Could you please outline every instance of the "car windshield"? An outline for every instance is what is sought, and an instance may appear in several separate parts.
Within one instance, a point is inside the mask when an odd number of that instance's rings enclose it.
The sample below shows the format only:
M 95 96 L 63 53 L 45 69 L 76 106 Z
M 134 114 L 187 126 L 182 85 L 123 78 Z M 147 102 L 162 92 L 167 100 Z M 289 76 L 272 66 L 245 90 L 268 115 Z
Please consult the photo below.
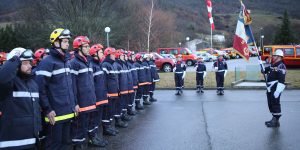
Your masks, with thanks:
M 160 55 L 156 53 L 152 53 L 155 59 L 157 58 L 161 59 L 165 58 Z

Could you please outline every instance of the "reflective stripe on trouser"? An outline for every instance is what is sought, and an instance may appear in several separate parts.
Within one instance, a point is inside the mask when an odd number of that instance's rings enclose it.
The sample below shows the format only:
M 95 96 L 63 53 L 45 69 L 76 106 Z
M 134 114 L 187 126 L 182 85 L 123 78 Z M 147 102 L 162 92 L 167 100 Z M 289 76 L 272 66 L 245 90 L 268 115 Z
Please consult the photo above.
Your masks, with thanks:
M 57 122 L 65 120 L 71 119 L 75 117 L 75 114 L 74 113 L 71 113 L 69 114 L 64 115 L 60 116 L 56 116 L 55 118 L 56 123 Z M 45 121 L 48 122 L 49 122 L 49 120 L 46 116 L 45 118 Z
M 196 80 L 196 81 L 197 86 L 196 84 L 197 88 L 203 88 L 203 78 L 202 80 L 200 79 L 201 80 Z
M 54 150 L 67 149 L 69 148 L 70 140 L 70 121 L 65 121 L 67 122 L 56 123 L 53 125 L 47 124 L 46 130 L 47 134 L 46 139 L 46 144 L 45 146 L 47 150 Z
M 110 105 L 103 105 L 101 106 L 103 110 L 102 117 L 102 126 L 105 127 L 109 127 L 111 123 L 110 118 L 110 112 L 111 108 Z
M 90 118 L 89 122 L 90 122 L 88 127 L 89 137 L 95 137 L 96 134 L 99 133 L 99 127 L 102 120 L 103 110 L 103 106 L 98 106 L 96 111 L 92 112 L 91 111 Z
M 271 92 L 267 92 L 268 107 L 271 114 L 272 112 L 273 116 L 281 116 L 281 109 L 280 98 L 280 94 L 278 98 L 276 98 L 274 97 L 274 93 L 276 89 L 276 88 L 277 87 L 273 88 L 272 87 Z
M 116 112 L 117 110 L 117 115 L 121 115 L 122 110 L 127 108 L 127 95 L 129 94 L 124 94 L 119 96 L 119 100 L 117 102 L 117 109 Z
M 15 148 L 19 147 L 19 148 L 31 145 L 34 145 L 36 142 L 36 138 L 29 138 L 27 139 L 14 140 L 6 141 L 0 141 L 0 149 L 5 148 Z
M 217 72 L 215 73 L 216 77 L 216 81 L 218 90 L 223 90 L 224 88 L 224 72 Z
M 113 119 L 113 116 L 117 114 L 116 109 L 117 111 L 116 104 L 118 100 L 118 97 L 110 97 L 108 98 L 109 102 L 109 118 L 112 119 Z
M 130 110 L 132 108 L 134 100 L 134 97 L 135 93 L 130 93 L 129 95 L 128 93 L 127 100 L 127 110 Z
M 137 90 L 137 92 L 135 98 L 136 99 L 141 99 L 145 89 L 146 85 L 142 85 L 144 86 L 139 86 Z
M 87 113 L 80 113 L 77 118 L 73 121 L 71 131 L 72 137 L 72 141 L 74 144 L 78 144 L 82 143 L 86 140 L 85 138 L 87 137 L 88 129 L 90 118 L 90 117 L 93 112 L 89 112 Z
M 183 82 L 184 82 L 182 78 L 183 74 L 175 74 L 175 84 L 176 90 L 181 90 L 183 86 Z

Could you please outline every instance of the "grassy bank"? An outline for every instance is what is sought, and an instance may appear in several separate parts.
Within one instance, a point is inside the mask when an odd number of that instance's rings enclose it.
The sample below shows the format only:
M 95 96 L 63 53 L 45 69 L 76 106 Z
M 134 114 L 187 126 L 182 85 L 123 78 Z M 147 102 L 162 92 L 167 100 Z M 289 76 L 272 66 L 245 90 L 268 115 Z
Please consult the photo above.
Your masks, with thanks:
M 174 88 L 175 86 L 174 77 L 174 73 L 159 73 L 160 77 L 160 81 L 157 85 L 157 88 Z M 296 88 L 300 88 L 300 70 L 288 70 L 286 78 L 286 82 L 288 82 L 290 83 L 289 87 Z M 196 84 L 196 76 L 195 72 L 187 72 L 185 79 L 185 87 L 188 88 L 195 88 Z M 216 87 L 215 74 L 214 72 L 208 72 L 206 78 L 205 76 L 205 80 L 204 84 L 206 88 L 214 88 Z M 234 71 L 229 71 L 226 76 L 224 86 L 227 88 L 231 87 L 231 83 L 234 82 L 235 78 L 235 76 Z M 242 73 L 240 75 L 243 80 L 245 78 L 246 74 L 245 72 L 240 72 Z M 262 75 L 261 78 L 262 79 L 263 79 Z

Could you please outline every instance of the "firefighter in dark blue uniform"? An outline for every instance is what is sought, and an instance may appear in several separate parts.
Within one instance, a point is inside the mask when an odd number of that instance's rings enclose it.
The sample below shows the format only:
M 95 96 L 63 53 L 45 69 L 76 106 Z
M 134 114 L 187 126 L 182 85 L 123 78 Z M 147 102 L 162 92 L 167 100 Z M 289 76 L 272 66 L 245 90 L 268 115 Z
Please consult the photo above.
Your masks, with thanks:
M 146 71 L 143 65 L 142 66 L 142 61 L 143 59 L 141 54 L 136 54 L 135 56 L 136 62 L 135 60 L 134 66 L 136 67 L 137 71 L 138 83 L 138 87 L 135 98 L 135 105 L 136 103 L 135 108 L 137 110 L 143 110 L 144 108 L 140 101 L 141 101 L 145 88 L 146 85 L 148 84 L 146 80 Z
M 280 126 L 279 121 L 280 116 L 281 118 L 281 111 L 280 98 L 281 94 L 285 88 L 285 84 L 286 71 L 286 67 L 282 60 L 284 55 L 283 54 L 283 50 L 279 49 L 275 51 L 275 54 L 273 54 L 271 62 L 271 66 L 267 67 L 266 67 L 264 72 L 267 76 L 267 97 L 269 110 L 272 114 L 273 118 L 269 121 L 266 121 L 265 124 L 268 127 L 278 127 Z
M 0 138 L 0 149 L 36 149 L 37 140 L 39 132 L 41 129 L 41 121 L 39 99 L 38 86 L 32 77 L 31 70 L 31 62 L 33 59 L 33 54 L 31 50 L 27 50 L 23 48 L 15 48 L 9 53 L 8 57 L 8 61 L 4 64 L 0 70 Z
M 138 80 L 136 68 L 135 69 L 134 62 L 132 60 L 132 55 L 134 55 L 134 52 L 130 51 L 126 51 L 125 60 L 127 62 L 125 62 L 129 70 L 128 75 L 128 81 L 132 84 L 128 84 L 128 89 L 129 89 L 128 93 L 127 102 L 128 103 L 127 108 L 127 113 L 132 116 L 136 115 L 136 113 L 133 109 L 133 106 L 135 94 L 137 87 Z
M 89 51 L 89 52 L 93 69 L 94 82 L 96 97 L 96 104 L 97 110 L 92 113 L 90 118 L 91 122 L 89 128 L 89 136 L 95 138 L 93 139 L 98 141 L 99 145 L 103 147 L 108 144 L 108 141 L 102 138 L 102 134 L 100 134 L 102 130 L 99 129 L 101 121 L 104 125 L 104 123 L 109 121 L 109 116 L 105 114 L 107 112 L 108 106 L 107 91 L 106 82 L 103 71 L 101 61 L 104 57 L 103 50 L 102 51 L 103 47 L 101 44 L 96 44 L 92 46 L 91 47 Z
M 183 84 L 186 72 L 186 66 L 184 62 L 183 60 L 182 62 L 182 57 L 183 56 L 179 55 L 177 56 L 177 60 L 174 68 L 173 69 L 175 81 L 176 91 L 178 91 L 174 94 L 176 95 L 180 95 L 184 92 L 182 92 Z
M 124 50 L 120 49 L 116 51 L 116 61 L 114 62 L 114 66 L 118 71 L 119 89 L 119 99 L 117 103 L 117 113 L 115 116 L 116 122 L 116 126 L 119 127 L 126 128 L 128 125 L 128 123 L 123 121 L 127 121 L 131 120 L 131 118 L 127 113 L 127 108 L 128 86 L 129 82 L 128 81 L 128 69 L 125 63 L 125 57 Z
M 110 122 L 105 122 L 107 123 L 103 124 L 103 133 L 107 135 L 111 135 L 114 136 L 120 132 L 117 129 L 113 128 L 111 124 L 115 115 L 117 115 L 116 106 L 117 102 L 119 99 L 119 88 L 118 71 L 114 66 L 116 50 L 114 48 L 110 47 L 107 47 L 104 52 L 105 58 L 102 63 L 102 67 L 103 69 L 106 82 L 109 109 L 109 112 Z
M 220 95 L 224 95 L 224 79 L 227 73 L 227 68 L 228 70 L 227 64 L 223 58 L 223 55 L 221 55 L 217 58 L 219 59 L 215 62 L 214 62 L 213 66 L 216 73 L 215 72 L 216 77 L 217 89 L 217 94 Z
M 90 59 L 88 59 L 90 46 L 89 45 L 90 42 L 87 36 L 79 36 L 74 39 L 73 43 L 73 47 L 75 52 L 74 55 L 75 57 L 70 61 L 71 67 L 71 71 L 73 80 L 74 92 L 77 102 L 79 106 L 79 115 L 74 121 L 72 125 L 72 141 L 75 148 L 82 148 L 86 147 L 86 143 L 87 139 L 86 138 L 88 134 L 88 129 L 90 121 L 91 115 L 96 109 L 96 99 L 94 83 L 93 76 L 93 70 L 92 65 Z M 96 146 L 103 146 L 95 137 L 90 137 L 89 144 Z
M 148 61 L 147 61 L 149 66 L 150 66 L 151 75 L 152 81 L 151 80 L 152 84 L 150 86 L 150 97 L 149 101 L 151 102 L 155 102 L 158 100 L 152 96 L 154 96 L 155 86 L 157 81 L 158 83 L 160 79 L 158 74 L 156 65 L 155 64 L 155 60 L 153 54 L 148 55 L 150 56 L 150 60 Z
M 195 63 L 196 71 L 196 85 L 197 93 L 204 93 L 203 89 L 204 87 L 203 85 L 204 79 L 206 75 L 206 67 L 205 65 L 202 57 L 198 57 L 198 60 L 196 64 Z
M 79 111 L 79 107 L 76 103 L 73 86 L 72 79 L 70 71 L 71 66 L 69 62 L 69 56 L 67 52 L 66 52 L 69 46 L 70 31 L 67 29 L 58 28 L 51 33 L 50 38 L 52 49 L 50 49 L 50 55 L 41 61 L 37 69 L 36 74 L 36 80 L 39 86 L 39 91 L 42 109 L 45 116 L 45 120 L 47 124 L 47 132 L 45 148 L 50 150 L 57 149 L 68 149 L 70 142 L 70 125 L 71 121 L 74 117 Z
M 143 105 L 151 105 L 151 102 L 149 101 L 150 91 L 150 87 L 152 84 L 152 80 L 150 66 L 149 66 L 147 61 L 151 60 L 150 59 L 149 54 L 144 54 L 143 56 L 143 60 L 142 64 L 144 68 L 145 72 L 145 78 L 147 83 L 144 87 L 143 96 Z

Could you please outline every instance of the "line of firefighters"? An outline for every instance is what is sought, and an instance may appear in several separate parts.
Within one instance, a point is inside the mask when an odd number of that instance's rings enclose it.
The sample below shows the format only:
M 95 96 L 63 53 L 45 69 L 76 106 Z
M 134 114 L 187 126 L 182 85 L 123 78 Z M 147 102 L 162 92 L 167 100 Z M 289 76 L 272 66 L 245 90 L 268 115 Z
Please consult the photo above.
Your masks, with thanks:
M 144 105 L 151 105 L 151 103 L 157 101 L 153 96 L 155 88 L 155 83 L 159 81 L 157 70 L 150 54 L 136 54 L 132 51 L 116 50 L 110 46 L 103 51 L 103 47 L 100 43 L 90 46 L 90 40 L 85 36 L 79 36 L 74 39 L 73 44 L 74 54 L 67 52 L 71 35 L 69 29 L 58 28 L 51 33 L 50 38 L 52 48 L 48 50 L 46 49 L 40 49 L 35 52 L 35 60 L 37 65 L 32 69 L 33 55 L 32 51 L 24 48 L 14 48 L 7 56 L 7 60 L 2 66 L 0 72 L 0 149 L 35 149 L 33 148 L 55 150 L 68 149 L 71 145 L 76 149 L 85 149 L 88 143 L 94 146 L 105 147 L 109 142 L 102 137 L 102 134 L 114 136 L 120 132 L 115 127 L 127 128 L 129 122 L 135 114 L 135 110 L 144 110 Z M 111 124 L 114 120 L 115 125 Z M 103 130 L 98 129 L 102 126 Z M 133 108 L 135 102 L 135 109 Z
M 143 110 L 145 105 L 149 105 L 153 102 L 157 101 L 153 96 L 155 88 L 155 84 L 159 79 L 156 66 L 150 54 L 141 55 L 130 51 L 119 50 L 109 47 L 104 50 L 101 44 L 90 45 L 89 39 L 85 36 L 77 36 L 73 42 L 74 53 L 70 55 L 68 51 L 71 32 L 67 29 L 58 28 L 51 33 L 50 40 L 52 46 L 51 50 L 43 49 L 37 50 L 34 55 L 36 59 L 34 61 L 32 51 L 24 48 L 14 48 L 7 56 L 7 61 L 0 67 L 0 149 L 49 149 L 53 150 L 68 149 L 72 146 L 76 149 L 85 149 L 88 143 L 94 146 L 104 147 L 108 144 L 107 140 L 103 139 L 102 134 L 114 136 L 120 132 L 114 127 L 126 128 L 129 122 L 136 113 L 136 110 Z M 267 75 L 267 96 L 269 109 L 273 116 L 271 120 L 265 122 L 267 127 L 279 127 L 279 119 L 281 115 L 280 96 L 284 89 L 286 70 L 283 60 L 283 50 L 277 50 L 272 57 L 272 64 L 261 72 Z M 181 95 L 186 71 L 186 67 L 180 55 L 173 70 L 175 79 L 176 95 Z M 214 64 L 216 75 L 218 95 L 224 95 L 224 78 L 227 72 L 227 65 L 221 56 Z M 203 81 L 206 74 L 206 67 L 201 57 L 195 65 L 196 69 L 197 92 L 203 93 Z M 37 65 L 32 70 L 32 61 Z M 103 130 L 98 129 L 102 126 Z M 135 102 L 135 109 L 133 108 Z

